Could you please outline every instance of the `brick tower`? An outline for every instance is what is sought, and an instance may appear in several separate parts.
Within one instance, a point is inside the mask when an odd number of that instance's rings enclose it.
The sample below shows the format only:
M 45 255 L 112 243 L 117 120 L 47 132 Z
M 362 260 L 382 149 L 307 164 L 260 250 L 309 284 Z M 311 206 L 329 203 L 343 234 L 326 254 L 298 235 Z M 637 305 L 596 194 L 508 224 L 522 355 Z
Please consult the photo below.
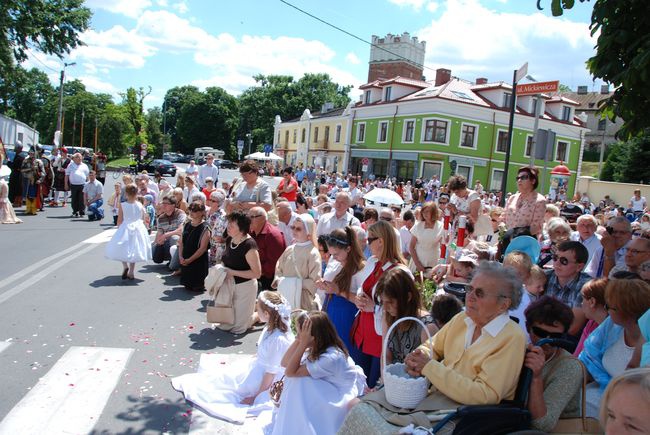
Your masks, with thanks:
M 407 31 L 400 35 L 395 35 L 389 34 L 382 38 L 373 35 L 369 62 L 368 83 L 378 79 L 386 79 L 398 76 L 420 80 L 424 80 L 423 73 L 423 66 L 425 54 L 426 41 L 418 41 L 418 37 L 411 37 Z

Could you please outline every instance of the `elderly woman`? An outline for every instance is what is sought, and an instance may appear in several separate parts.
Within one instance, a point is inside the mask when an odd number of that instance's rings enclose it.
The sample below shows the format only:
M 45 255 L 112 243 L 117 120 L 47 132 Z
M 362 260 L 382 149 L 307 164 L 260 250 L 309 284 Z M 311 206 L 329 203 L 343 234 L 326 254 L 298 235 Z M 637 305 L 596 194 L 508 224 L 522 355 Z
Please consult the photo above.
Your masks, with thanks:
M 414 273 L 418 272 L 424 275 L 437 265 L 440 255 L 440 244 L 444 235 L 443 226 L 439 218 L 439 210 L 435 203 L 431 202 L 427 202 L 422 207 L 420 213 L 420 220 L 411 228 L 410 232 L 412 236 L 409 245 L 409 251 L 411 258 L 409 266 L 411 271 Z
M 479 217 L 481 206 L 481 201 L 478 193 L 467 188 L 467 181 L 465 177 L 461 175 L 456 175 L 449 178 L 447 185 L 449 190 L 452 194 L 447 207 L 451 212 L 455 220 L 460 215 L 466 215 L 472 223 L 476 223 Z
M 319 308 L 315 302 L 316 288 L 316 282 L 320 280 L 321 266 L 320 255 L 316 246 L 315 229 L 316 224 L 311 215 L 305 213 L 297 216 L 291 226 L 294 243 L 289 245 L 277 261 L 274 285 L 272 287 L 277 288 L 282 294 L 284 288 L 280 281 L 288 280 L 289 286 L 293 285 L 290 281 L 298 280 L 300 285 L 300 292 L 296 295 L 283 294 L 287 299 L 293 308 L 299 308 L 307 311 Z
M 569 240 L 571 235 L 571 228 L 568 222 L 564 218 L 558 217 L 554 217 L 549 220 L 547 226 L 548 237 L 541 243 L 541 253 L 537 264 L 542 267 L 548 268 L 552 268 L 553 263 L 552 258 L 557 252 L 557 246 L 563 242 Z
M 650 434 L 650 419 L 648 419 L 648 409 L 650 409 L 650 368 L 640 368 L 627 371 L 612 381 L 604 394 L 602 406 L 600 410 L 600 421 L 607 434 Z
M 520 301 L 522 285 L 514 270 L 494 262 L 482 262 L 471 281 L 466 298 L 466 310 L 458 314 L 431 339 L 409 354 L 404 361 L 411 376 L 426 376 L 433 385 L 432 392 L 418 406 L 415 411 L 431 411 L 454 408 L 461 404 L 498 404 L 501 400 L 513 398 L 524 360 L 526 341 L 525 334 L 508 316 L 508 310 L 517 307 Z M 349 413 L 339 434 L 371 433 L 376 434 L 395 434 L 402 426 L 414 421 L 404 409 L 396 408 L 386 402 L 384 389 L 367 395 Z M 431 355 L 430 345 L 434 348 Z
M 233 277 L 235 284 L 233 301 L 234 313 L 234 324 L 230 325 L 220 324 L 216 327 L 220 329 L 229 331 L 236 334 L 245 333 L 253 324 L 257 291 L 257 280 L 261 275 L 261 266 L 259 254 L 256 242 L 249 234 L 251 220 L 245 213 L 238 211 L 227 215 L 227 231 L 226 248 L 222 256 L 222 261 L 229 277 Z
M 603 392 L 612 378 L 619 375 L 625 371 L 633 355 L 635 346 L 642 336 L 637 321 L 650 307 L 650 284 L 638 279 L 614 279 L 609 282 L 606 288 L 605 295 L 606 307 L 610 316 L 590 335 L 584 343 L 584 348 L 579 357 L 586 367 L 594 381 L 587 386 L 587 416 L 597 417 L 601 397 Z
M 217 189 L 211 193 L 206 202 L 209 207 L 209 215 L 207 221 L 211 232 L 211 236 L 209 254 L 209 265 L 213 266 L 221 261 L 221 258 L 225 249 L 225 236 L 227 224 L 226 214 L 223 208 L 226 195 L 222 189 Z
M 575 417 L 579 415 L 579 393 L 582 385 L 583 373 L 579 362 L 564 349 L 548 344 L 537 346 L 531 344 L 525 358 L 524 365 L 532 370 L 532 379 L 529 392 L 528 407 L 532 417 L 532 428 L 546 432 L 552 432 L 560 417 Z M 572 309 L 554 297 L 544 296 L 530 305 L 525 311 L 526 322 L 531 342 L 536 343 L 545 338 L 562 338 L 568 331 L 573 319 Z
M 234 185 L 229 199 L 226 203 L 226 210 L 229 212 L 236 210 L 248 210 L 253 207 L 257 206 L 262 207 L 267 211 L 272 210 L 272 194 L 270 186 L 263 180 L 259 176 L 259 168 L 257 163 L 253 160 L 246 160 L 240 166 L 239 171 L 242 178 L 238 183 Z
M 505 222 L 508 229 L 517 232 L 527 232 L 534 237 L 541 234 L 546 210 L 546 201 L 545 197 L 536 191 L 539 183 L 539 173 L 536 168 L 524 167 L 518 170 L 516 179 L 518 191 L 508 199 L 505 209 Z
M 176 201 L 176 208 L 180 209 L 181 210 L 185 213 L 189 212 L 188 211 L 188 204 L 186 200 L 185 202 L 183 189 L 177 187 L 173 189 L 173 195 Z

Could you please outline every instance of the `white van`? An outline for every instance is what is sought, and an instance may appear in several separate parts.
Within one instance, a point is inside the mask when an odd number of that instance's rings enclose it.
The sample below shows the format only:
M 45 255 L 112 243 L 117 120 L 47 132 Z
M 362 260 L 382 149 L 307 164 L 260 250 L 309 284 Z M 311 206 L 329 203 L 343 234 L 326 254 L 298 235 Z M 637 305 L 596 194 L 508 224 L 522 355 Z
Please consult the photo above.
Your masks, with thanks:
M 208 154 L 212 154 L 216 159 L 222 159 L 226 153 L 224 151 L 210 147 L 198 147 L 200 148 L 195 148 L 194 159 L 197 164 L 201 164 L 205 163 L 205 158 Z

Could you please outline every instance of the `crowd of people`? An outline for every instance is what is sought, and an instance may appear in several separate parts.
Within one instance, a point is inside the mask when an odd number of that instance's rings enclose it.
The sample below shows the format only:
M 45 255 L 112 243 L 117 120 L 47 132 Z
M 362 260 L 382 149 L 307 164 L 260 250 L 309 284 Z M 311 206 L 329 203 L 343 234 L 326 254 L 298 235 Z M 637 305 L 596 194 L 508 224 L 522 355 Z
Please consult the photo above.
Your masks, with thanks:
M 335 175 L 322 177 L 296 176 L 292 167 L 282 168 L 282 179 L 275 189 L 262 178 L 257 162 L 248 159 L 240 164 L 238 179 L 218 186 L 218 175 L 201 177 L 198 172 L 177 174 L 176 185 L 141 174 L 124 176 L 107 203 L 119 228 L 106 248 L 106 257 L 122 262 L 124 279 L 134 279 L 135 263 L 150 261 L 167 266 L 189 292 L 208 292 L 224 316 L 214 327 L 235 334 L 246 334 L 258 324 L 264 324 L 256 355 L 247 366 L 226 371 L 210 365 L 172 380 L 173 387 L 213 416 L 238 423 L 254 416 L 268 433 L 395 433 L 404 427 L 433 426 L 421 416 L 466 405 L 496 404 L 514 397 L 523 368 L 532 372 L 527 404 L 533 430 L 552 433 L 559 422 L 580 416 L 583 379 L 587 379 L 585 415 L 598 419 L 606 433 L 650 433 L 647 411 L 650 407 L 650 218 L 645 199 L 635 192 L 628 211 L 619 209 L 605 199 L 595 206 L 585 195 L 576 195 L 580 214 L 567 216 L 560 198 L 554 203 L 537 191 L 539 176 L 536 168 L 525 167 L 517 170 L 517 192 L 506 195 L 504 208 L 498 206 L 500 196 L 486 192 L 478 181 L 472 189 L 463 176 L 453 175 L 445 184 L 436 179 L 404 183 Z M 393 406 L 384 379 L 386 365 L 403 364 L 405 378 L 426 377 L 433 387 L 414 411 Z M 72 157 L 63 179 L 78 207 L 72 212 L 102 218 L 97 200 L 96 177 Z M 363 197 L 374 188 L 391 188 L 403 199 L 398 203 L 370 203 Z M 413 321 L 397 322 L 406 317 L 421 319 L 426 331 Z M 623 393 L 636 400 L 619 401 Z

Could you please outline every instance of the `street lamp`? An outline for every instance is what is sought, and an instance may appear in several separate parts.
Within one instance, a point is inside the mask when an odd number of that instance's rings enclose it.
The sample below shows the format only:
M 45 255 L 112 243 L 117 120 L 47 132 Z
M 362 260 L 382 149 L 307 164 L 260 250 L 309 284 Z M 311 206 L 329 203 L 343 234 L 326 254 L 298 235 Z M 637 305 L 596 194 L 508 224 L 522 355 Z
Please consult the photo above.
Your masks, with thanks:
M 251 154 L 252 138 L 252 133 L 247 133 L 246 136 L 249 141 L 249 155 Z
M 63 98 L 63 88 L 65 73 L 65 68 L 68 66 L 72 66 L 76 65 L 76 62 L 66 63 L 64 61 L 64 65 L 60 75 L 60 90 L 58 111 L 57 126 L 56 131 L 61 135 L 62 127 Z M 59 144 L 55 142 L 55 147 L 58 148 Z M 59 140 L 59 142 L 62 138 L 61 136 Z M 56 138 L 56 132 L 55 135 Z

